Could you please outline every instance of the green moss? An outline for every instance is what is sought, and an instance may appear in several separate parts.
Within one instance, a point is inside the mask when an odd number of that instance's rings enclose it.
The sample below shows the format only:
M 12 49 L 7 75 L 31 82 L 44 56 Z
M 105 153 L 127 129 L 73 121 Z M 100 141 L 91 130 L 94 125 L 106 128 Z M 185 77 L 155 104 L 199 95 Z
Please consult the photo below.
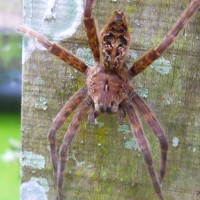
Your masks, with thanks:
M 132 14 L 134 14 L 132 13 L 136 10 L 135 9 L 133 6 L 128 6 L 127 9 L 127 13 L 131 15 Z
M 129 33 L 132 33 L 133 32 L 133 28 L 129 26 L 128 25 L 128 29 Z
M 156 46 L 160 44 L 163 40 L 166 35 L 166 32 L 163 30 L 159 29 L 159 31 L 157 31 L 155 36 L 151 39 L 151 44 L 152 46 Z
M 79 75 L 76 82 L 76 90 L 80 88 L 84 85 L 85 81 L 85 77 L 81 75 Z

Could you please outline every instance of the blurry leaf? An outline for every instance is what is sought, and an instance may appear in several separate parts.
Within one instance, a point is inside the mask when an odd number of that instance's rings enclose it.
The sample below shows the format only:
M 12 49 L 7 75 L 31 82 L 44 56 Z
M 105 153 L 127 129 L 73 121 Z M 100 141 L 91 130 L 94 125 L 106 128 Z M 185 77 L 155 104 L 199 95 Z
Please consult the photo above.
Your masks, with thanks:
M 9 138 L 8 143 L 10 144 L 11 148 L 16 150 L 19 151 L 20 151 L 21 145 L 20 141 L 17 140 L 13 138 Z
M 19 151 L 14 151 L 9 149 L 7 150 L 6 150 L 4 154 L 1 156 L 0 160 L 2 160 L 4 162 L 10 162 L 19 161 L 20 153 Z
M 13 138 L 9 138 L 8 142 L 10 145 L 11 149 L 7 149 L 4 154 L 0 157 L 0 161 L 1 160 L 4 162 L 10 162 L 19 161 L 20 153 L 20 149 L 21 145 L 19 141 Z
M 0 35 L 0 63 L 1 69 L 14 68 L 15 68 L 18 66 L 20 66 L 21 60 L 21 51 L 22 47 L 21 36 L 13 34 L 11 35 L 7 35 L 3 34 L 5 35 Z

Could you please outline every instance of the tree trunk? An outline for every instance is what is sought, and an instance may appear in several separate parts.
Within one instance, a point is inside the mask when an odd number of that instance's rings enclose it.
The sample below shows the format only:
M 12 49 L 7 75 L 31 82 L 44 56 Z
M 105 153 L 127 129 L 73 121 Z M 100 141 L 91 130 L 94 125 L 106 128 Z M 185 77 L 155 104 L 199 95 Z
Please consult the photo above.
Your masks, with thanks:
M 168 156 L 168 166 L 166 176 L 163 182 L 162 187 L 166 199 L 179 200 L 200 200 L 200 138 L 199 134 L 200 124 L 200 30 L 200 15 L 199 10 L 189 24 L 179 35 L 174 45 L 164 54 L 163 58 L 135 78 L 133 82 L 134 86 L 152 109 L 165 130 L 170 144 Z M 122 127 L 116 123 L 118 117 L 111 115 L 101 115 L 95 124 L 89 124 L 86 118 L 83 123 L 78 134 L 70 148 L 69 159 L 65 173 L 65 190 L 67 199 L 73 200 L 77 199 L 86 200 L 90 199 L 101 200 L 123 200 L 128 199 L 141 200 L 157 199 L 146 168 L 143 161 L 143 157 L 132 137 L 127 120 Z M 24 43 L 23 87 L 22 110 L 22 199 L 26 199 L 24 194 L 30 192 L 29 187 L 32 187 L 33 195 L 39 195 L 41 199 L 55 200 L 55 188 L 47 134 L 53 119 L 68 99 L 84 83 L 84 77 L 46 51 L 40 48 L 32 51 L 34 44 L 26 39 Z M 146 0 L 142 1 L 134 0 L 105 0 L 96 2 L 93 15 L 97 18 L 100 31 L 114 10 L 121 10 L 125 12 L 129 23 L 129 28 L 132 33 L 132 44 L 127 64 L 132 64 L 134 58 L 154 47 L 164 38 L 180 15 L 190 2 L 189 0 L 170 0 L 166 1 L 160 0 Z M 44 21 L 42 17 L 46 8 L 43 1 L 32 1 L 24 0 L 25 24 L 46 34 L 52 39 L 54 33 L 48 33 L 48 26 L 41 26 Z M 82 23 L 73 35 L 61 43 L 65 48 L 78 55 L 87 61 L 91 62 L 88 50 L 87 40 Z M 150 142 L 152 154 L 157 172 L 159 163 L 159 141 L 153 137 L 149 128 L 143 122 L 145 132 Z M 70 122 L 71 116 L 59 131 L 57 137 L 59 146 Z M 63 22 L 63 31 L 69 27 L 71 23 L 67 20 Z M 50 22 L 56 24 L 59 19 L 59 15 L 64 9 L 57 13 L 56 19 Z M 44 194 L 41 188 L 37 188 L 33 182 L 36 182 L 44 188 Z M 63 1 L 59 0 L 55 5 L 55 11 Z M 76 5 L 76 1 L 71 1 L 70 6 Z M 55 31 L 61 31 L 62 27 L 58 27 Z M 70 15 L 74 11 L 65 11 Z M 64 1 L 66 5 L 68 1 Z

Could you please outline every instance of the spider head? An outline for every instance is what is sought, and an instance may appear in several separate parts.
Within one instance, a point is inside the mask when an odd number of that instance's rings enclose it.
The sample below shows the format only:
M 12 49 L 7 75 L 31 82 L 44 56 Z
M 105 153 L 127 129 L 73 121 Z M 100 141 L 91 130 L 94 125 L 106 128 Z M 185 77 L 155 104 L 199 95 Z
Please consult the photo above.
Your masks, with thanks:
M 98 66 L 93 69 L 90 69 L 87 79 L 86 83 L 88 88 L 88 93 L 89 95 L 92 99 L 94 103 L 94 107 L 96 111 L 100 112 L 115 113 L 118 111 L 118 107 L 126 95 L 126 83 L 116 72 L 112 72 L 103 68 Z
M 103 29 L 100 35 L 100 43 L 102 51 L 103 58 L 103 62 L 105 67 L 110 70 L 122 67 L 130 46 L 130 34 L 128 31 L 128 26 L 124 13 L 119 11 L 115 11 L 111 17 L 107 24 Z

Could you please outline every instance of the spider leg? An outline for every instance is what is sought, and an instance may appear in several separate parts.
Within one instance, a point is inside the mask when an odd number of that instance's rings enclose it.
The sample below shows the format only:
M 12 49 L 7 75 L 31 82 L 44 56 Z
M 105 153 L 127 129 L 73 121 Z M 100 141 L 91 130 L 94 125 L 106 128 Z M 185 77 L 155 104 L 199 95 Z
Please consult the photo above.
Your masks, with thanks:
M 23 26 L 19 26 L 18 28 L 17 26 L 17 30 L 23 34 L 24 34 L 32 38 L 37 41 L 42 45 L 50 52 L 62 60 L 66 63 L 74 68 L 79 71 L 83 73 L 86 72 L 86 71 L 88 67 L 85 63 L 75 56 L 66 50 L 62 47 L 61 47 L 56 44 L 52 43 L 46 38 L 36 32 L 31 29 L 27 28 Z
M 83 101 L 79 108 L 78 108 L 77 112 L 73 118 L 72 122 L 70 124 L 66 134 L 64 137 L 63 143 L 62 144 L 60 148 L 60 157 L 57 174 L 57 183 L 58 189 L 61 189 L 63 185 L 64 175 L 64 170 L 65 168 L 68 155 L 68 149 L 74 138 L 75 137 L 85 114 L 89 109 L 91 105 L 91 99 L 90 99 L 86 97 Z
M 180 18 L 172 30 L 160 44 L 155 48 L 151 50 L 142 56 L 138 59 L 136 61 L 133 65 L 129 70 L 128 72 L 129 76 L 129 79 L 131 79 L 145 69 L 157 59 L 161 56 L 161 55 L 174 41 L 179 32 L 181 31 L 188 22 L 191 17 L 199 7 L 200 5 L 200 0 L 193 0 L 182 14 Z
M 150 109 L 139 95 L 135 92 L 133 88 L 132 89 L 129 93 L 129 99 L 132 101 L 144 118 L 144 119 L 152 130 L 154 134 L 158 139 L 160 143 L 161 153 L 160 173 L 160 177 L 159 178 L 160 182 L 161 182 L 165 175 L 166 170 L 167 154 L 168 146 L 168 142 L 166 137 L 164 131 L 156 118 Z
M 151 179 L 154 189 L 157 194 L 161 200 L 164 200 L 164 197 L 161 190 L 160 184 L 156 176 L 156 174 L 154 169 L 153 160 L 150 151 L 149 144 L 145 136 L 140 120 L 131 103 L 127 102 L 123 102 L 123 105 L 126 112 L 128 116 L 132 132 L 134 132 L 135 137 L 138 144 L 143 154 L 145 163 L 146 163 Z
M 48 138 L 50 145 L 50 150 L 54 173 L 55 179 L 57 179 L 57 168 L 58 158 L 56 144 L 56 134 L 58 129 L 62 126 L 64 122 L 67 118 L 86 96 L 86 88 L 83 86 L 80 90 L 75 93 L 68 101 L 54 119 L 48 134 Z
M 97 30 L 97 26 L 95 21 L 93 17 L 92 19 L 92 11 L 94 4 L 94 0 L 87 0 L 86 3 L 84 15 L 84 22 L 86 30 L 86 31 L 88 38 L 89 45 L 92 51 L 94 58 L 96 62 L 100 62 L 100 55 L 99 44 L 99 40 Z
M 118 114 L 119 112 L 118 117 L 117 123 L 119 124 L 123 124 L 125 119 L 126 115 L 124 108 L 120 105 L 119 106 Z
M 96 118 L 97 118 L 99 113 L 98 112 L 94 110 L 94 109 L 93 107 L 88 116 L 88 121 L 91 123 L 95 123 Z

